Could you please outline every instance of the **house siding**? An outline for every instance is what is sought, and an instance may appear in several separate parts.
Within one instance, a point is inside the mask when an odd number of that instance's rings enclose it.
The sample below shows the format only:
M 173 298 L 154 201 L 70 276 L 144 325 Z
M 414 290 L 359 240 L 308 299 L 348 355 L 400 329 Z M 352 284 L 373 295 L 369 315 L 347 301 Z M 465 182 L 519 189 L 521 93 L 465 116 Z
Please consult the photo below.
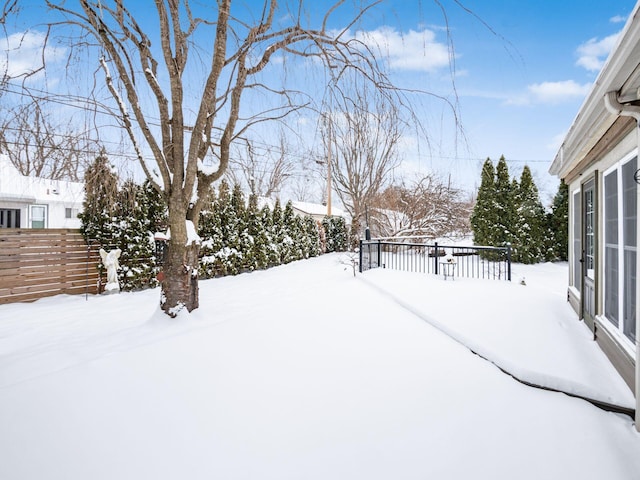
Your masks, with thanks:
M 576 201 L 583 202 L 583 196 L 574 194 L 581 191 L 587 179 L 596 177 L 596 215 L 598 219 L 596 226 L 596 238 L 600 240 L 596 243 L 595 308 L 595 318 L 593 323 L 589 322 L 589 327 L 594 333 L 594 338 L 628 385 L 633 389 L 635 388 L 635 361 L 632 343 L 620 332 L 615 331 L 616 327 L 605 315 L 605 298 L 610 287 L 605 281 L 607 266 L 605 252 L 605 178 L 622 165 L 637 156 L 637 132 L 633 130 L 622 137 L 614 144 L 605 139 L 601 142 L 608 142 L 607 148 L 602 148 L 602 143 L 596 145 L 593 149 L 600 149 L 601 156 L 590 161 L 588 167 L 580 171 L 578 170 L 586 164 L 579 165 L 566 175 L 574 179 L 569 185 L 570 196 L 569 201 L 570 218 L 569 233 L 569 245 L 573 247 L 576 233 L 575 223 L 582 220 L 576 218 L 576 211 L 584 215 L 583 205 L 575 206 Z M 581 258 L 570 247 L 569 263 L 570 267 L 568 297 L 568 301 L 580 318 L 584 318 L 582 298 L 583 285 L 576 285 L 576 278 L 573 273 L 575 269 L 582 269 Z M 617 293 L 620 292 L 620 286 L 616 283 Z M 582 229 L 578 229 L 582 235 Z

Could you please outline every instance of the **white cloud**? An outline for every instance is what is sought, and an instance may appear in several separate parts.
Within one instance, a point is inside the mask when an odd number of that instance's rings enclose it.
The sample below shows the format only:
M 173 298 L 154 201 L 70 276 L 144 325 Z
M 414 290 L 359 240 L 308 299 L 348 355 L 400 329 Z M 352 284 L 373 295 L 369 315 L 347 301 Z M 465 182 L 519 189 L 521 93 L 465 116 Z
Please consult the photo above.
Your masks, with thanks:
M 561 103 L 568 100 L 572 100 L 578 97 L 582 98 L 588 93 L 591 87 L 591 83 L 581 84 L 571 80 L 566 81 L 552 82 L 546 82 L 530 85 L 527 88 L 532 100 L 536 103 L 549 103 L 554 104 Z
M 44 57 L 47 61 L 59 61 L 65 54 L 66 50 L 63 48 L 48 46 L 45 49 L 45 34 L 37 31 L 25 31 L 27 32 L 16 33 L 4 38 L 0 43 L 2 46 L 2 55 L 0 58 L 0 71 L 13 78 L 32 73 L 42 67 L 43 49 L 44 48 Z
M 580 66 L 590 71 L 599 71 L 602 67 L 607 57 L 617 42 L 620 32 L 618 32 L 600 40 L 593 38 L 584 43 L 577 48 L 578 58 L 576 65 Z
M 491 98 L 502 99 L 506 105 L 527 106 L 537 104 L 558 104 L 578 98 L 584 98 L 590 90 L 592 85 L 591 83 L 580 84 L 572 80 L 567 81 L 549 82 L 545 82 L 534 84 L 527 86 L 526 91 L 511 94 L 503 93 L 496 93 L 492 96 L 486 95 L 486 98 Z
M 622 23 L 626 22 L 627 18 L 627 17 L 621 15 L 617 15 L 613 17 L 612 17 L 609 19 L 610 23 Z
M 448 66 L 452 55 L 448 45 L 437 41 L 435 32 L 427 29 L 419 31 L 411 30 L 405 34 L 392 28 L 383 26 L 375 30 L 357 33 L 356 37 L 375 51 L 379 51 L 389 62 L 389 66 L 393 69 L 412 71 L 426 71 L 431 72 Z

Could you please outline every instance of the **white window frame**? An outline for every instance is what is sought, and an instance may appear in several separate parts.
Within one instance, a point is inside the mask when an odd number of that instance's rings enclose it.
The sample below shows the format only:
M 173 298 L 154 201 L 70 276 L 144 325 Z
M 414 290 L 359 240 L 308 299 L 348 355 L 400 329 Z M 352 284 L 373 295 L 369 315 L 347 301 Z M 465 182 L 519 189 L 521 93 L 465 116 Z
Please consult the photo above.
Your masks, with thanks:
M 602 179 L 603 219 L 603 226 L 606 221 L 604 217 L 606 196 L 604 179 L 615 170 L 617 174 L 618 239 L 618 324 L 617 326 L 602 313 L 602 323 L 627 350 L 633 351 L 634 344 L 624 333 L 625 320 L 624 315 L 624 277 L 625 273 L 624 266 L 624 207 L 623 209 L 624 195 L 622 173 L 622 167 L 638 156 L 638 151 L 634 150 L 603 172 Z M 602 273 L 603 293 L 607 290 L 606 275 Z M 607 270 L 606 257 L 603 250 L 603 273 Z M 604 249 L 604 229 L 603 232 L 603 237 L 600 248 Z M 640 212 L 636 212 L 637 217 L 636 222 L 640 219 Z M 637 159 L 637 168 L 640 168 L 640 158 Z M 639 238 L 635 242 L 640 243 Z M 635 273 L 637 278 L 638 272 Z M 640 299 L 636 298 L 636 302 Z
M 48 206 L 44 204 L 34 204 L 29 206 L 29 222 L 30 228 L 48 228 Z M 34 227 L 33 224 L 35 215 L 33 211 L 42 209 L 43 213 L 43 227 Z

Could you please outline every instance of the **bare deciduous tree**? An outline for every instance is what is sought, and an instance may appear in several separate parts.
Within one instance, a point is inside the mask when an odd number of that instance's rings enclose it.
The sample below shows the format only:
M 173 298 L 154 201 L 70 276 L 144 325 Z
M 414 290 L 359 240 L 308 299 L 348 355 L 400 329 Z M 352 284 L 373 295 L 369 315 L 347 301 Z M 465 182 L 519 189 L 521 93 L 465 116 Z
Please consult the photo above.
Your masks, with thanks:
M 422 236 L 434 238 L 456 234 L 467 234 L 470 230 L 469 220 L 472 206 L 472 202 L 463 200 L 463 193 L 433 175 L 427 175 L 418 179 L 389 187 L 376 198 L 370 211 L 372 230 L 375 234 L 385 237 L 412 236 Z
M 296 166 L 296 159 L 291 153 L 291 148 L 281 132 L 278 146 L 257 145 L 246 139 L 243 151 L 230 159 L 227 175 L 232 183 L 236 183 L 246 188 L 253 194 L 264 197 L 270 197 L 277 196 L 283 189 L 287 181 L 292 175 Z
M 400 106 L 366 82 L 353 77 L 344 88 L 336 88 L 332 111 L 324 116 L 326 124 L 325 132 L 331 152 L 331 164 L 332 186 L 352 220 L 352 234 L 357 235 L 362 224 L 367 206 L 371 206 L 374 200 L 393 179 L 393 170 L 399 165 L 398 144 L 402 135 L 404 124 L 400 115 Z
M 262 73 L 278 59 L 300 57 L 318 60 L 330 75 L 340 75 L 347 70 L 355 70 L 382 89 L 390 86 L 368 48 L 348 33 L 355 23 L 381 0 L 349 3 L 338 0 L 320 9 L 325 12 L 316 25 L 311 24 L 302 1 L 291 3 L 267 0 L 250 11 L 240 5 L 232 12 L 232 0 L 219 0 L 213 5 L 190 4 L 188 0 L 155 0 L 154 11 L 131 2 L 128 6 L 121 0 L 79 0 L 80 7 L 74 9 L 68 2 L 47 0 L 47 6 L 63 16 L 62 27 L 67 30 L 72 27 L 81 29 L 81 37 L 74 42 L 77 47 L 93 48 L 104 74 L 104 83 L 118 105 L 122 127 L 128 132 L 140 165 L 149 179 L 164 196 L 168 207 L 171 237 L 164 269 L 161 304 L 164 311 L 173 317 L 183 307 L 190 311 L 198 307 L 198 246 L 189 233 L 197 226 L 199 214 L 211 190 L 212 183 L 223 176 L 229 166 L 232 143 L 257 124 L 277 120 L 308 105 L 310 98 L 281 84 L 269 85 Z M 256 111 L 261 105 L 246 101 L 246 96 L 257 94 L 280 101 Z M 342 30 L 336 32 L 334 18 L 341 14 L 352 15 Z M 197 99 L 197 104 L 188 104 L 187 97 Z
M 51 116 L 42 106 L 40 101 L 34 100 L 27 104 L 19 106 L 3 114 L 3 118 L 0 122 L 0 153 L 5 154 L 22 175 L 48 178 L 54 180 L 62 180 L 81 181 L 86 167 L 99 149 L 96 143 L 87 138 L 87 136 L 77 131 L 68 118 L 66 126 L 52 123 Z

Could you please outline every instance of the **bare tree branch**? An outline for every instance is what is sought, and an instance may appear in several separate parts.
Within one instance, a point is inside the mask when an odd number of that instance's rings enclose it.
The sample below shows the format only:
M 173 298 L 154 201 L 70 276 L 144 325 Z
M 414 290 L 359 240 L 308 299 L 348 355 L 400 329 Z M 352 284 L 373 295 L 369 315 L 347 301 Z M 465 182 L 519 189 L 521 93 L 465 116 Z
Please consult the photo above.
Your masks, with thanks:
M 399 184 L 388 187 L 374 201 L 370 210 L 371 228 L 374 235 L 384 237 L 417 236 L 429 237 L 433 239 L 446 236 L 467 234 L 470 230 L 469 220 L 473 203 L 463 199 L 461 191 L 431 174 L 409 181 L 404 181 Z
M 374 200 L 393 179 L 393 170 L 399 165 L 398 144 L 403 132 L 404 124 L 397 106 L 382 95 L 378 95 L 377 89 L 355 78 L 351 78 L 349 83 L 336 86 L 334 90 L 333 109 L 323 117 L 327 123 L 326 134 L 331 133 L 328 143 L 333 151 L 331 156 L 333 187 L 346 210 L 351 216 L 354 233 L 359 233 L 367 206 L 371 206 Z
M 0 153 L 6 154 L 14 166 L 22 175 L 40 177 L 56 180 L 80 181 L 91 157 L 100 152 L 97 143 L 89 139 L 87 133 L 77 131 L 71 120 L 64 124 L 54 124 L 43 100 L 34 98 L 29 102 L 5 111 L 0 122 Z
M 258 153 L 254 144 L 247 140 L 245 145 L 244 152 L 231 160 L 228 175 L 232 183 L 236 183 L 244 187 L 254 195 L 271 198 L 276 197 L 283 189 L 287 181 L 292 175 L 298 160 L 296 156 L 292 155 L 291 148 L 287 143 L 282 131 L 279 138 L 279 146 L 273 148 L 269 146 L 262 147 Z

